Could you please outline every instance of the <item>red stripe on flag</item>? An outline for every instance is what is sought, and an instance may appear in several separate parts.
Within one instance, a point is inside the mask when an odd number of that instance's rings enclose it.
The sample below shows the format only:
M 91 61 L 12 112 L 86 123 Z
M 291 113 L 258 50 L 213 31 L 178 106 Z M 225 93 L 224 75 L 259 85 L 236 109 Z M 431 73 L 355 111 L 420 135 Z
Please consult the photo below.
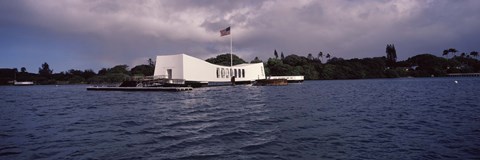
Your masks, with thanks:
M 221 36 L 231 35 L 230 34 L 230 27 L 228 27 L 225 29 L 220 31 Z

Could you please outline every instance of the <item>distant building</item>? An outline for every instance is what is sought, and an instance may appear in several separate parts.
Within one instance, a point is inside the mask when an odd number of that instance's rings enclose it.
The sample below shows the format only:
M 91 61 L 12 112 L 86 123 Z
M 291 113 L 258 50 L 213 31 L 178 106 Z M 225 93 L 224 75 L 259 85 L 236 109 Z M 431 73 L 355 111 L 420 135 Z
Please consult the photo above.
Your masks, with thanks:
M 209 63 L 203 60 L 184 54 L 177 54 L 175 55 L 171 55 L 157 56 L 154 74 L 154 79 L 166 79 L 170 80 L 170 83 L 180 84 L 199 83 L 205 85 L 215 85 L 230 84 L 233 76 L 236 83 L 251 83 L 259 79 L 265 79 L 264 63 L 243 64 L 232 66 L 223 66 Z

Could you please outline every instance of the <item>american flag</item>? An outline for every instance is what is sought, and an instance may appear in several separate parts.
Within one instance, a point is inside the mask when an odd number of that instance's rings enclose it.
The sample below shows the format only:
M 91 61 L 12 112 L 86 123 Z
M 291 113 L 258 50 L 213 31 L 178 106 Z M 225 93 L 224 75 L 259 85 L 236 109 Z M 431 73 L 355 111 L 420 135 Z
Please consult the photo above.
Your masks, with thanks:
M 231 35 L 230 34 L 230 27 L 228 27 L 225 29 L 220 31 L 221 36 Z

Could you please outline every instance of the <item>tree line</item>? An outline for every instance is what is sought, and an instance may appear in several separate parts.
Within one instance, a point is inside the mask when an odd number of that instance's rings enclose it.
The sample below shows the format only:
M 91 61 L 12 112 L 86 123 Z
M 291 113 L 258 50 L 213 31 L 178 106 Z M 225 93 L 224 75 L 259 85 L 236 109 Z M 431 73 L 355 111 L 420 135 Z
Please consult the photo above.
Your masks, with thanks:
M 345 59 L 332 56 L 330 52 L 326 54 L 319 52 L 315 57 L 311 52 L 305 56 L 301 56 L 294 54 L 286 55 L 280 51 L 280 57 L 276 49 L 273 53 L 273 56 L 265 62 L 256 57 L 249 63 L 264 63 L 266 76 L 287 76 L 304 75 L 305 79 L 310 80 L 354 79 L 375 78 L 421 77 L 438 77 L 445 76 L 450 73 L 467 73 L 480 72 L 480 63 L 477 51 L 473 51 L 468 54 L 464 52 L 459 55 L 455 55 L 458 51 L 454 48 L 446 49 L 441 55 L 446 57 L 439 57 L 429 53 L 419 54 L 402 61 L 397 61 L 397 53 L 394 44 L 388 44 L 385 51 L 386 55 L 381 57 L 376 57 Z M 229 54 L 224 54 L 206 61 L 217 64 L 225 64 L 227 60 L 229 65 Z M 243 62 L 243 59 L 235 60 L 239 58 L 234 55 L 234 61 Z M 326 62 L 322 62 L 325 56 Z M 451 54 L 451 58 L 447 56 Z
M 0 85 L 6 85 L 10 84 L 13 80 L 20 81 L 32 81 L 36 84 L 92 84 L 113 83 L 117 83 L 133 79 L 137 77 L 153 76 L 155 63 L 152 59 L 148 59 L 146 64 L 138 65 L 130 69 L 128 65 L 117 65 L 111 68 L 104 68 L 100 69 L 97 73 L 90 69 L 85 70 L 81 70 L 71 69 L 67 71 L 58 73 L 53 73 L 53 71 L 50 67 L 48 63 L 44 62 L 38 70 L 38 73 L 28 73 L 24 67 L 22 67 L 19 72 L 17 68 L 9 69 L 0 69 Z
M 429 53 L 419 54 L 402 61 L 397 61 L 397 55 L 395 47 L 392 43 L 386 46 L 386 56 L 359 59 L 357 58 L 346 60 L 342 58 L 333 57 L 328 59 L 326 63 L 322 63 L 318 58 L 314 59 L 306 57 L 302 57 L 302 63 L 295 63 L 282 61 L 286 64 L 298 69 L 301 74 L 305 75 L 305 79 L 351 79 L 374 78 L 386 78 L 409 77 L 429 77 L 433 76 L 437 77 L 441 76 L 445 76 L 450 73 L 465 73 L 480 72 L 480 61 L 477 60 L 478 52 L 472 51 L 469 56 L 465 53 L 463 53 L 458 56 L 454 54 L 451 58 L 442 58 Z M 269 64 L 273 59 L 269 59 L 267 66 L 271 70 L 275 70 L 278 68 Z M 272 75 L 280 73 L 271 73 Z
M 333 56 L 329 53 L 320 52 L 314 56 L 311 52 L 305 56 L 293 54 L 286 55 L 281 51 L 279 55 L 276 49 L 274 51 L 273 56 L 265 62 L 256 57 L 249 63 L 264 63 L 266 76 L 287 76 L 304 75 L 306 80 L 358 79 L 369 78 L 386 78 L 409 77 L 429 77 L 433 76 L 438 77 L 445 76 L 450 73 L 467 73 L 480 72 L 480 64 L 477 51 L 463 52 L 457 55 L 460 52 L 454 48 L 445 49 L 440 55 L 444 57 L 439 57 L 429 53 L 419 54 L 402 61 L 397 61 L 397 54 L 394 44 L 388 44 L 385 51 L 386 55 L 381 57 L 376 57 L 345 59 Z M 86 70 L 78 70 L 72 69 L 65 72 L 53 73 L 53 71 L 47 63 L 43 63 L 36 73 L 29 73 L 23 66 L 19 72 L 16 68 L 12 69 L 0 69 L 0 85 L 9 84 L 12 80 L 23 81 L 33 81 L 37 84 L 79 84 L 86 83 L 90 84 L 107 83 L 117 83 L 126 80 L 134 79 L 137 77 L 152 76 L 154 72 L 154 66 L 155 62 L 151 59 L 148 59 L 146 64 L 138 65 L 130 69 L 128 65 L 117 65 L 111 68 L 102 68 L 97 73 L 90 69 Z M 212 63 L 226 66 L 230 66 L 230 54 L 222 54 L 208 59 L 205 61 Z M 248 62 L 233 54 L 233 64 L 236 65 Z

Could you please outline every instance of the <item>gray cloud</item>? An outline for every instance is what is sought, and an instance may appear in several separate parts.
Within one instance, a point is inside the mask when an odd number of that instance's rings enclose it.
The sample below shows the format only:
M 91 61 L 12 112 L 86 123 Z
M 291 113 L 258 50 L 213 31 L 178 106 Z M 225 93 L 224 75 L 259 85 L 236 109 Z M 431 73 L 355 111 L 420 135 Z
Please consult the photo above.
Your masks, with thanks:
M 0 37 L 0 53 L 9 59 L 0 60 L 1 67 L 17 67 L 26 66 L 33 70 L 45 61 L 52 63 L 52 67 L 58 66 L 58 71 L 74 68 L 80 69 L 110 67 L 116 64 L 125 64 L 132 65 L 145 62 L 147 58 L 162 54 L 186 53 L 201 58 L 206 58 L 229 51 L 229 37 L 219 37 L 219 30 L 231 25 L 234 42 L 234 52 L 248 61 L 257 56 L 265 60 L 273 55 L 273 48 L 288 54 L 305 55 L 309 53 L 315 54 L 320 51 L 344 58 L 383 56 L 386 44 L 394 43 L 401 59 L 427 52 L 438 55 L 445 48 L 454 47 L 463 52 L 478 50 L 480 21 L 479 1 L 474 0 L 456 1 L 450 0 L 442 1 L 392 0 L 372 1 L 368 0 L 342 1 L 314 1 L 306 0 L 296 1 L 258 0 L 244 1 L 195 0 L 163 1 L 150 0 L 134 1 L 112 1 L 90 0 L 64 1 L 46 0 L 40 1 L 27 0 L 23 1 L 0 1 L 0 35 L 9 35 Z M 29 57 L 29 61 L 21 60 L 25 56 Z

